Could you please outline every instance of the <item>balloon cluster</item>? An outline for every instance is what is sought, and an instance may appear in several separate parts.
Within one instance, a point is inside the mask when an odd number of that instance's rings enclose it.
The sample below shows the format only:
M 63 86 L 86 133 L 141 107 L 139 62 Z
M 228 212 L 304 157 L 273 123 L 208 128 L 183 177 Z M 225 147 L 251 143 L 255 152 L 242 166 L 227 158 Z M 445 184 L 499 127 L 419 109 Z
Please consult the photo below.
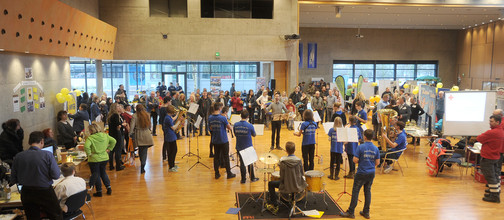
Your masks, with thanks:
M 374 87 L 376 87 L 378 84 L 375 82 L 373 82 L 372 85 Z
M 402 86 L 406 89 L 410 87 L 410 85 L 406 83 Z
M 417 95 L 419 93 L 419 89 L 417 85 L 414 90 L 413 88 L 412 94 L 413 93 L 415 95 Z
M 380 96 L 376 95 L 377 96 L 371 96 L 369 99 L 369 100 L 371 103 L 378 102 L 381 100 Z
M 70 90 L 66 88 L 62 88 L 60 91 L 60 93 L 56 94 L 56 98 L 59 103 L 64 103 L 64 102 L 73 100 L 73 96 L 70 94 Z M 80 94 L 80 91 L 79 92 Z
M 449 90 L 452 91 L 459 91 L 459 87 L 458 86 L 454 86 Z

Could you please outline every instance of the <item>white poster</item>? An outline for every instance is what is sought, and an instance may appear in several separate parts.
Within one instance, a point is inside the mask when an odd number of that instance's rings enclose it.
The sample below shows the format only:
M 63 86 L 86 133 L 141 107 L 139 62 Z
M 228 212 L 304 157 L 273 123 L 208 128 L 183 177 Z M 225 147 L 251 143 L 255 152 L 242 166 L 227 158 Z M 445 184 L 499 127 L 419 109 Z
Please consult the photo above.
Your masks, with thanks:
M 239 151 L 239 152 L 242 157 L 244 165 L 247 166 L 257 161 L 258 159 L 257 154 L 254 148 L 254 147 L 250 146 L 252 147 L 247 147 L 246 149 Z
M 32 79 L 33 77 L 33 75 L 32 68 L 25 68 L 25 79 Z
M 233 125 L 238 122 L 241 121 L 241 116 L 238 114 L 232 114 L 230 118 L 230 123 Z
M 264 135 L 264 124 L 255 124 L 253 125 L 256 135 L 256 136 L 260 136 Z
M 318 123 L 318 122 L 322 121 L 320 116 L 318 112 L 319 111 L 315 111 L 314 110 L 313 115 L 314 122 Z
M 13 108 L 14 112 L 19 112 L 20 110 L 19 96 L 17 95 L 13 95 Z

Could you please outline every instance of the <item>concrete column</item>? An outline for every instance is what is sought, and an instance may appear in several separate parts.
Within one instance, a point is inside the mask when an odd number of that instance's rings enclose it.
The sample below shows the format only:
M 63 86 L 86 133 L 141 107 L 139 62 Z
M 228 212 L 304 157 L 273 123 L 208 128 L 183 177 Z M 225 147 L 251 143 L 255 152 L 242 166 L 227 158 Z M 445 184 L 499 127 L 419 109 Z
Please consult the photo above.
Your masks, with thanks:
M 103 75 L 102 64 L 102 60 L 95 60 L 96 72 L 96 81 L 97 89 L 96 93 L 99 97 L 100 96 L 103 94 Z

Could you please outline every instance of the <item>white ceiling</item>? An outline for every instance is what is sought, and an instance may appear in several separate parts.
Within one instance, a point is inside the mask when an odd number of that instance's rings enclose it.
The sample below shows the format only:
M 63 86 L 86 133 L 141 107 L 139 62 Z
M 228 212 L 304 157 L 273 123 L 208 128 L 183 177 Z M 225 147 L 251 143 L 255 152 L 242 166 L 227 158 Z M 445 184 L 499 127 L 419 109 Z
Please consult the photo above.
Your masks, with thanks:
M 500 18 L 504 20 L 504 16 L 500 13 L 504 8 L 490 7 L 459 7 L 401 6 L 353 5 L 347 5 L 342 8 L 342 13 L 340 18 L 335 18 L 335 7 L 338 5 L 320 5 L 300 4 L 300 27 L 327 27 L 350 28 L 376 28 L 399 29 L 460 29 L 470 26 L 479 25 L 490 22 L 490 20 L 495 21 Z

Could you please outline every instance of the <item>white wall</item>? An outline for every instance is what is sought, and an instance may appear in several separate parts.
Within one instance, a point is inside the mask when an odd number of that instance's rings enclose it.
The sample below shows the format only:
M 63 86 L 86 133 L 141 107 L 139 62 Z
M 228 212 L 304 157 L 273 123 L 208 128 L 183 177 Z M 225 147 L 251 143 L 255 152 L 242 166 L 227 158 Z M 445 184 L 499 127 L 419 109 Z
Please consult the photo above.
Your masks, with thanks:
M 24 145 L 25 149 L 29 146 L 27 144 L 29 134 L 33 131 L 39 130 L 40 131 L 46 128 L 55 128 L 56 122 L 56 115 L 58 111 L 63 109 L 63 105 L 56 102 L 55 97 L 62 87 L 70 88 L 70 72 L 69 59 L 64 57 L 44 56 L 20 53 L 0 52 L 0 92 L 2 95 L 2 105 L 0 105 L 0 124 L 12 118 L 16 118 L 20 120 L 25 133 Z M 44 88 L 44 96 L 46 105 L 46 109 L 37 109 L 33 112 L 13 112 L 13 90 L 20 81 L 32 81 L 36 81 Z M 32 68 L 33 75 L 33 79 L 29 80 L 24 77 L 25 68 Z M 16 94 L 20 94 L 19 89 Z

